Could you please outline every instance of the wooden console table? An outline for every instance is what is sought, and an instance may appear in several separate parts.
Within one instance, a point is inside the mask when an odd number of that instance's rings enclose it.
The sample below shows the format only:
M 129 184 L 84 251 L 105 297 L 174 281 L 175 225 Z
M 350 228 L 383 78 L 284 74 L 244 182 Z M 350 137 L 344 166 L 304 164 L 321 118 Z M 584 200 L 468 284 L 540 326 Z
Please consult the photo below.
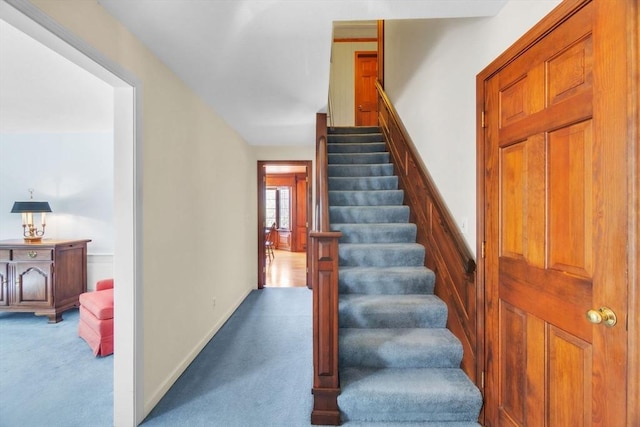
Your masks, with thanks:
M 62 312 L 77 306 L 79 295 L 87 290 L 87 243 L 92 240 L 44 240 L 39 243 L 27 243 L 20 239 L 14 240 L 0 240 L 0 312 L 5 311 L 33 312 L 37 315 L 47 315 L 50 323 L 56 323 L 62 320 Z

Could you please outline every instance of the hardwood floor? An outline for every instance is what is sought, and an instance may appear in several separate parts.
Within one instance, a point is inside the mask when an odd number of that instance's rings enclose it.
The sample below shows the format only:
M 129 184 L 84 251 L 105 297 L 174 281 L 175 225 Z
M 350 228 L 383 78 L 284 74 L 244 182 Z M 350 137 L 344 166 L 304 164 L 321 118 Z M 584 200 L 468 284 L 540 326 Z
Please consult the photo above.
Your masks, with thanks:
M 306 252 L 292 252 L 279 250 L 275 250 L 275 256 L 271 262 L 266 261 L 266 287 L 306 287 Z

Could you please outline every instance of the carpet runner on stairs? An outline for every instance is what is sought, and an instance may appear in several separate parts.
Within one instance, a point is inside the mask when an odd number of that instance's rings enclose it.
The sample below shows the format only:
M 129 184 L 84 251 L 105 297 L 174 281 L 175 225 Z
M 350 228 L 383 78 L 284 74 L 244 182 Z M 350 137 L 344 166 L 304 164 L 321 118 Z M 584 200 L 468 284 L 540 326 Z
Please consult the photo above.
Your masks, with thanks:
M 403 205 L 403 191 L 398 189 L 398 180 L 379 129 L 374 127 L 350 128 L 331 128 L 328 138 L 330 220 L 332 229 L 343 232 L 339 245 L 339 340 L 341 393 L 338 399 L 343 421 L 350 426 L 400 426 L 463 427 L 478 426 L 477 421 L 482 402 L 480 392 L 461 369 L 462 345 L 446 327 L 447 306 L 433 293 L 435 274 L 424 266 L 425 247 L 416 243 L 416 225 L 409 223 L 409 208 Z

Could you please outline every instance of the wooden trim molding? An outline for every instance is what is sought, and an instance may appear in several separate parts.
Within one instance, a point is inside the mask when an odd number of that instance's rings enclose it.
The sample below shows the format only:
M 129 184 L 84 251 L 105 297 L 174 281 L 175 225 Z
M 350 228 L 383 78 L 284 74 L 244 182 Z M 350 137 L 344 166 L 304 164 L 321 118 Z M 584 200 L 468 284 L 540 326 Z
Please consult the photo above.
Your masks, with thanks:
M 628 379 L 640 378 L 640 0 L 629 0 L 628 5 L 628 29 L 627 34 L 629 47 L 628 52 L 628 73 L 629 85 L 628 98 L 629 118 L 628 122 L 629 156 L 629 207 L 629 221 L 630 227 L 628 249 L 629 277 L 629 309 L 628 330 L 629 335 L 628 358 Z M 640 381 L 629 380 L 627 386 L 628 405 L 627 414 L 627 427 L 640 425 L 640 396 Z
M 377 48 L 378 54 L 378 81 L 383 89 L 384 87 L 384 48 L 385 40 L 384 36 L 385 20 L 377 20 L 377 38 L 378 44 Z
M 313 301 L 313 361 L 314 373 L 312 393 L 314 402 L 311 417 L 311 423 L 319 425 L 341 425 L 341 419 L 337 399 L 340 392 L 338 366 L 338 244 L 341 233 L 330 231 L 329 222 L 327 147 L 327 114 L 318 112 L 316 131 L 316 203 L 314 218 L 314 231 L 310 232 L 308 239 L 310 243 L 309 260 Z
M 366 37 L 368 38 L 334 38 L 333 41 L 335 43 L 343 43 L 362 42 L 376 42 L 379 40 L 376 38 L 370 37 L 372 38 Z
M 312 162 L 308 160 L 259 160 L 257 163 L 257 194 L 258 218 L 256 230 L 258 234 L 257 238 L 258 276 L 257 285 L 258 289 L 263 289 L 266 284 L 266 266 L 264 245 L 265 243 L 265 209 L 266 203 L 265 196 L 265 192 L 267 184 L 267 175 L 265 169 L 266 165 L 280 165 L 303 166 L 306 170 L 305 175 L 310 182 L 312 175 Z M 312 195 L 310 185 L 307 185 L 306 199 L 304 203 L 306 204 L 306 222 L 310 224 L 312 200 Z M 309 254 L 310 250 L 307 242 L 307 269 L 309 269 Z M 311 287 L 309 272 L 307 274 L 307 287 Z M 291 234 L 295 233 L 295 227 L 292 227 Z M 310 226 L 306 228 L 310 231 Z M 299 201 L 297 204 L 303 203 Z
M 482 305 L 483 301 L 482 290 L 477 287 L 475 277 L 476 265 L 474 257 L 425 166 L 417 150 L 389 99 L 378 81 L 377 85 L 379 104 L 379 123 L 393 160 L 400 187 L 405 191 L 405 203 L 411 207 L 411 221 L 418 226 L 417 242 L 427 247 L 425 265 L 436 273 L 435 293 L 447 304 L 450 313 L 447 326 L 462 342 L 464 353 L 462 367 L 469 377 L 480 387 L 482 382 L 482 366 L 480 357 L 483 353 Z

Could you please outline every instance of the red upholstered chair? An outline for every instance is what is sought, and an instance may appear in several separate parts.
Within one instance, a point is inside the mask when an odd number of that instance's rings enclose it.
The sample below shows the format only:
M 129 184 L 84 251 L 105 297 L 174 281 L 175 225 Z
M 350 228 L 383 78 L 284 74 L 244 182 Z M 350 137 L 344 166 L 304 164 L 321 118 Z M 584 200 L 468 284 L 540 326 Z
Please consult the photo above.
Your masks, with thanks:
M 86 341 L 93 351 L 94 355 L 106 356 L 112 354 L 114 348 L 113 333 L 114 329 L 113 318 L 114 307 L 113 290 L 113 279 L 105 279 L 97 282 L 96 287 L 96 291 L 83 293 L 79 298 L 80 305 L 79 312 L 80 317 L 78 327 L 78 335 Z

